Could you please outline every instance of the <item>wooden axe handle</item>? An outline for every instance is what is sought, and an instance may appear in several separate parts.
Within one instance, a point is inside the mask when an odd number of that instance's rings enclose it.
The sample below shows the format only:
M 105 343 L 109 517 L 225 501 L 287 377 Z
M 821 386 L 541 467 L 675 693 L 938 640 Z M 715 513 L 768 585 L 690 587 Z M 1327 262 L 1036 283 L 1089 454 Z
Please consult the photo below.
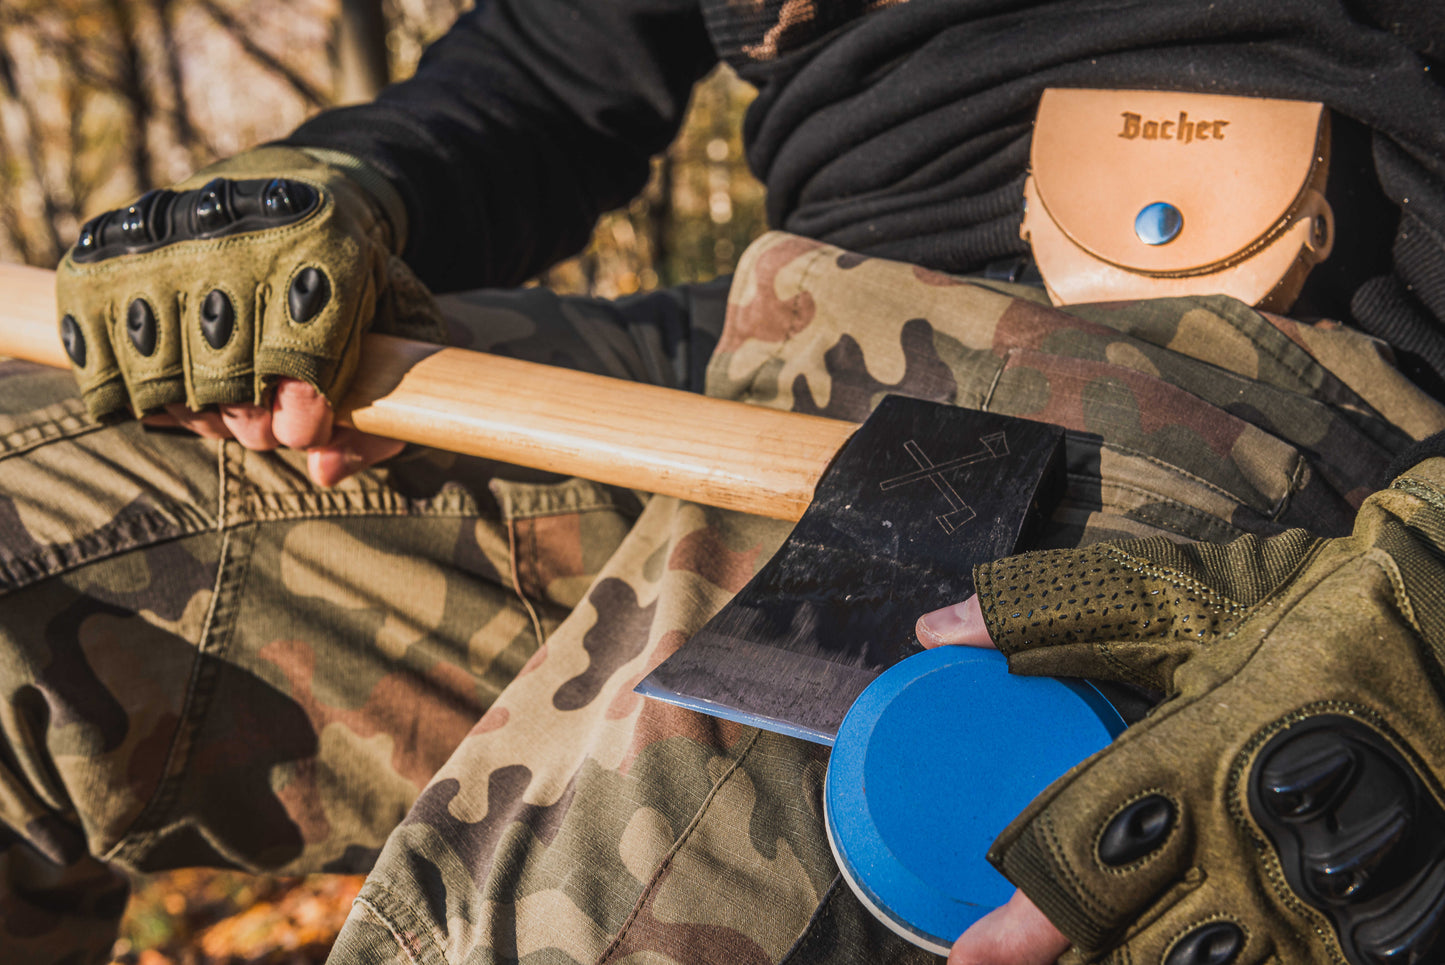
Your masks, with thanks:
M 856 425 L 826 418 L 787 412 L 481 353 L 372 334 L 366 336 L 359 370 L 340 416 L 361 431 L 414 443 L 770 517 L 795 520 L 801 516 L 825 467 Z M 53 271 L 0 263 L 0 355 L 57 367 L 69 365 L 57 334 Z

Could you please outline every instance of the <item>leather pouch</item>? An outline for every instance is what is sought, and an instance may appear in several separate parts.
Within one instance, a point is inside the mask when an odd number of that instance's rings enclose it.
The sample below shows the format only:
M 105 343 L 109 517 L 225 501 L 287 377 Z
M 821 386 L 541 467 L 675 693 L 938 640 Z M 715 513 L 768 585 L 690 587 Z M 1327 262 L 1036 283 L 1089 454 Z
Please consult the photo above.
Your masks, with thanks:
M 1041 100 L 1033 136 L 1022 236 L 1029 241 L 1051 299 L 1058 304 L 1224 293 L 1267 310 L 1284 311 L 1293 302 L 1309 271 L 1328 256 L 1333 240 L 1333 219 L 1323 192 L 1328 167 L 1329 117 L 1320 103 L 1259 98 L 1153 91 L 1048 89 Z

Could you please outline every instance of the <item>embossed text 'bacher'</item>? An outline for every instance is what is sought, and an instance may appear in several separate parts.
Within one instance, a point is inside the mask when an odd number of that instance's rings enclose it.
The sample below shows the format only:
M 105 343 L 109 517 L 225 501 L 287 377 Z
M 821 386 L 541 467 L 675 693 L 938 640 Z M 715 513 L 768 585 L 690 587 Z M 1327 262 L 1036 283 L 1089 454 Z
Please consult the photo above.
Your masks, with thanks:
M 1224 128 L 1231 122 L 1227 120 L 1189 120 L 1187 112 L 1180 111 L 1177 120 L 1144 120 L 1141 114 L 1123 111 L 1124 126 L 1118 136 L 1127 139 L 1142 138 L 1146 140 L 1175 140 L 1181 143 L 1189 143 L 1196 140 L 1222 140 L 1225 136 Z

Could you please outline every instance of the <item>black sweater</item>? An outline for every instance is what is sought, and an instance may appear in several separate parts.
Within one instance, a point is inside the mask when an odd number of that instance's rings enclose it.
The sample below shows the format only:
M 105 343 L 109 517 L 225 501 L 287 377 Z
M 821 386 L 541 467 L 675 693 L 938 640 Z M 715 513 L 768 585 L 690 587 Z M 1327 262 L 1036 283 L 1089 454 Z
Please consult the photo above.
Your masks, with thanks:
M 1331 195 L 1339 238 L 1332 259 L 1312 275 L 1299 310 L 1341 318 L 1389 341 L 1412 376 L 1445 398 L 1445 90 L 1435 64 L 1445 61 L 1445 5 L 1421 0 L 694 0 L 481 0 L 425 56 L 414 78 L 389 88 L 372 104 L 326 112 L 297 129 L 291 142 L 336 148 L 364 157 L 396 181 L 408 205 L 411 238 L 405 257 L 437 290 L 512 284 L 581 249 L 599 212 L 624 203 L 645 184 L 649 159 L 674 137 L 692 85 L 722 58 L 760 90 L 743 129 L 749 162 L 768 190 L 770 224 L 855 250 L 961 273 L 1025 250 L 1017 235 L 1031 119 L 1041 89 L 1050 86 L 1156 88 L 1321 100 L 1335 112 Z

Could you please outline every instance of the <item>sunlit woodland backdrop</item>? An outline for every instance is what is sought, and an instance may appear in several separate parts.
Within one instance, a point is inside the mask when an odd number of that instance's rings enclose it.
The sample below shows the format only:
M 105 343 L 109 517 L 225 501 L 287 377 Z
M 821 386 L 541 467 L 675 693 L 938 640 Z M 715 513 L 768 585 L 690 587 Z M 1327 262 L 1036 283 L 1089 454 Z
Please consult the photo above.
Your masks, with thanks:
M 386 82 L 411 74 L 426 43 L 442 33 L 471 0 L 0 0 L 0 260 L 52 267 L 88 216 L 126 203 L 146 189 L 177 180 L 199 166 L 290 130 L 311 113 L 334 104 L 367 99 Z M 717 72 L 698 88 L 683 131 L 668 152 L 654 162 L 653 178 L 641 197 L 624 210 L 606 214 L 584 254 L 549 271 L 537 282 L 568 292 L 614 296 L 678 282 L 710 278 L 730 270 L 742 248 L 762 230 L 761 188 L 745 170 L 737 131 L 751 91 L 726 72 Z M 119 961 L 155 965 L 171 962 L 320 962 L 360 882 L 356 878 L 266 879 L 216 872 L 182 871 L 140 880 L 115 954 Z
M 0 0 L 0 259 L 52 267 L 87 215 L 124 204 L 149 187 L 164 185 L 210 161 L 290 130 L 308 115 L 332 104 L 368 99 L 384 82 L 410 75 L 425 44 L 443 32 L 470 0 Z M 761 230 L 761 191 L 742 161 L 736 123 L 751 89 L 720 71 L 699 88 L 684 130 L 667 154 L 657 159 L 652 183 L 627 210 L 605 215 L 586 254 L 551 271 L 543 281 L 555 287 L 609 296 L 726 272 L 746 243 Z

